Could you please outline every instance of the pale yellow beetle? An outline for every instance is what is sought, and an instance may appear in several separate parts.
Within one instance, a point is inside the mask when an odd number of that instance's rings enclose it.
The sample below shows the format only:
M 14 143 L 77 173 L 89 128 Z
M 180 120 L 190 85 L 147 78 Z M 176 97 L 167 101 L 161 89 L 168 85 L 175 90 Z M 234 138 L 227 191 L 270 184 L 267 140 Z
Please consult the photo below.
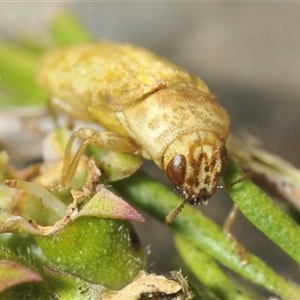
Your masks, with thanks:
M 179 194 L 188 202 L 195 205 L 205 203 L 210 196 L 215 193 L 218 181 L 226 165 L 227 153 L 225 145 L 230 125 L 230 118 L 202 80 L 188 73 L 164 59 L 136 46 L 106 42 L 74 46 L 48 53 L 42 60 L 38 80 L 50 93 L 56 106 L 73 117 L 97 122 L 107 128 L 109 132 L 98 132 L 83 129 L 76 134 L 89 143 L 96 144 L 105 149 L 134 153 L 146 159 L 151 159 L 165 172 Z

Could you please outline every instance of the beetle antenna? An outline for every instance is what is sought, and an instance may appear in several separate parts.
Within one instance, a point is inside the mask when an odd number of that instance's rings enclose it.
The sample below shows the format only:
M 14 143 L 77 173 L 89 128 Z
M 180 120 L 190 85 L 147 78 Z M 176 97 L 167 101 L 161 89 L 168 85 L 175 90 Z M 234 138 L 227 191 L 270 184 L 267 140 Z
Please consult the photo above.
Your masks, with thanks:
M 189 199 L 187 198 L 185 199 L 184 199 L 182 203 L 180 205 L 167 215 L 165 220 L 166 224 L 171 224 L 173 222 L 183 209 L 185 205 L 189 202 Z
M 252 171 L 247 173 L 242 176 L 242 177 L 231 183 L 227 185 L 218 185 L 217 188 L 220 189 L 227 189 L 231 187 L 248 179 L 252 177 L 253 175 Z

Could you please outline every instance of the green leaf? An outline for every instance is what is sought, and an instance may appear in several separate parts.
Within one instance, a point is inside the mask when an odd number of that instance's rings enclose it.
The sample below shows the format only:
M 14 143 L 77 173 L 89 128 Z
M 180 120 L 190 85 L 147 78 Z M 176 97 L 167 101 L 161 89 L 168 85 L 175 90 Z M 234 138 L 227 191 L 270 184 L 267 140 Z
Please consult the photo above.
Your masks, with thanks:
M 1 107 L 10 107 L 13 105 L 44 105 L 47 98 L 46 93 L 35 81 L 35 77 L 37 68 L 38 56 L 33 54 L 30 52 L 18 47 L 0 40 L 0 59 L 1 81 L 0 98 L 1 96 Z M 16 101 L 12 103 L 12 98 Z
M 118 289 L 126 285 L 137 275 L 138 271 L 144 267 L 145 259 L 145 254 L 133 229 L 130 223 L 125 221 L 108 219 L 104 219 L 93 217 L 80 217 L 69 224 L 62 229 L 47 236 L 36 236 L 35 239 L 47 257 L 60 269 L 75 275 L 92 283 L 101 284 L 108 288 Z
M 49 207 L 58 216 L 62 218 L 67 210 L 67 206 L 63 203 L 50 192 L 47 189 L 32 182 L 16 179 L 4 180 L 5 184 L 12 188 L 18 189 L 30 194 L 30 195 L 24 193 L 20 198 L 15 199 L 15 204 L 18 208 L 18 213 L 24 217 L 26 216 L 29 219 L 33 219 L 38 222 L 41 214 L 42 214 L 41 219 L 45 221 L 45 217 L 53 220 L 52 212 L 49 212 Z M 38 200 L 33 198 L 34 196 L 38 197 Z M 49 225 L 49 222 L 46 223 Z
M 45 277 L 50 286 L 55 287 L 57 295 L 59 293 L 59 299 L 64 300 L 78 300 L 101 299 L 105 299 L 105 294 L 111 293 L 101 285 L 92 284 L 81 279 L 80 278 L 67 273 L 62 272 L 58 270 L 51 268 L 45 268 Z
M 170 225 L 172 229 L 181 234 L 198 248 L 227 267 L 253 282 L 260 285 L 284 298 L 293 298 L 300 296 L 300 288 L 294 284 L 286 280 L 272 270 L 262 261 L 254 255 L 247 253 L 247 263 L 246 265 L 244 259 L 240 254 L 239 248 L 236 242 L 232 239 L 228 238 L 221 228 L 211 220 L 203 215 L 194 207 L 187 205 L 174 222 Z M 165 217 L 179 205 L 183 200 L 166 187 L 160 183 L 139 172 L 129 178 L 113 184 L 114 187 L 126 198 L 139 207 L 146 210 L 161 221 L 165 221 Z
M 79 43 L 84 43 L 92 41 L 92 36 L 76 18 L 72 15 L 65 12 L 60 15 L 56 16 L 52 24 L 51 28 L 52 34 L 54 41 L 57 46 L 62 46 Z
M 15 285 L 18 285 L 27 282 L 34 282 L 41 281 L 42 279 L 40 275 L 27 268 L 16 263 L 11 261 L 5 260 L 0 260 L 0 293 L 6 289 L 7 289 Z
M 221 299 L 227 300 L 236 299 L 234 300 L 243 299 L 243 300 L 250 299 L 237 290 L 233 284 L 225 274 L 220 268 L 216 262 L 208 255 L 203 252 L 181 234 L 175 234 L 175 243 L 176 247 L 185 263 L 197 278 L 208 287 L 210 291 L 211 291 Z
M 275 243 L 280 247 L 296 261 L 300 264 L 300 228 L 293 220 L 268 197 L 269 196 L 257 186 L 249 180 L 245 180 L 229 188 L 229 193 L 233 200 L 238 206 L 241 211 L 252 223 Z M 243 172 L 231 158 L 224 176 L 224 180 L 227 186 L 245 176 Z
M 98 148 L 94 146 L 89 146 L 89 153 L 94 156 L 97 165 L 101 171 L 102 175 L 106 181 L 110 182 L 120 180 L 128 177 L 140 168 L 144 161 L 142 157 L 135 155 L 124 153 L 103 150 Z
M 30 295 L 32 299 L 39 300 L 47 299 L 51 299 L 51 291 L 47 290 L 43 276 L 43 272 L 40 263 L 34 254 L 33 249 L 30 245 L 30 243 L 25 236 L 19 235 L 18 236 L 12 235 L 8 238 L 8 243 L 3 243 L 3 235 L 1 235 L 0 259 L 5 261 L 9 261 L 11 266 L 17 265 L 21 278 L 14 278 L 21 281 L 17 282 L 9 288 L 5 290 L 0 293 L 0 300 L 6 300 L 25 299 Z M 19 241 L 18 246 L 14 248 L 7 248 L 13 243 Z M 24 249 L 20 249 L 27 246 L 20 244 L 25 242 L 28 247 L 26 253 L 24 253 Z M 0 283 L 3 277 L 0 274 Z M 11 241 L 12 238 L 15 241 Z M 3 244 L 7 244 L 4 247 Z M 42 263 L 45 264 L 45 261 Z
M 142 222 L 144 221 L 144 218 L 131 206 L 126 202 L 108 190 L 102 185 L 98 185 L 97 191 L 96 195 L 91 198 L 83 207 L 79 212 L 78 216 L 95 216 L 105 218 L 128 220 Z

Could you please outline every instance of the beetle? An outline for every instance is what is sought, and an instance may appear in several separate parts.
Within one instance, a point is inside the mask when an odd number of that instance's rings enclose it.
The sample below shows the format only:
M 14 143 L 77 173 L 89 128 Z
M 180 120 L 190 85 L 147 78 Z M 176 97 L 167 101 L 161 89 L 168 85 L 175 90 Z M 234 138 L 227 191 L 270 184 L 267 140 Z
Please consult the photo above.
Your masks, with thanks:
M 192 75 L 166 60 L 142 48 L 128 44 L 120 44 L 107 41 L 95 43 L 71 46 L 53 51 L 45 55 L 41 61 L 38 77 L 38 81 L 52 95 L 52 103 L 58 108 L 74 118 L 98 122 L 108 130 L 103 132 L 85 129 L 79 131 L 75 134 L 85 140 L 85 144 L 93 143 L 105 149 L 131 153 L 153 160 L 166 174 L 175 187 L 176 191 L 188 202 L 194 205 L 205 204 L 216 191 L 218 181 L 227 164 L 226 140 L 230 130 L 230 118 L 226 111 L 218 102 L 215 96 L 201 79 Z

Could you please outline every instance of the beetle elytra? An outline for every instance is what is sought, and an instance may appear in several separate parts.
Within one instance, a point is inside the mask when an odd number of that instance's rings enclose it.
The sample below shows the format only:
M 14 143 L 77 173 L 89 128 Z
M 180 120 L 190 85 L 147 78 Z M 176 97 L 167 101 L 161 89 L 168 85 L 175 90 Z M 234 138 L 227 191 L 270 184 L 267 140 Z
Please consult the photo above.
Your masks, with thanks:
M 50 93 L 56 106 L 74 118 L 92 120 L 99 123 L 107 129 L 106 133 L 83 130 L 76 135 L 105 149 L 129 152 L 152 160 L 165 172 L 179 194 L 188 202 L 195 205 L 206 203 L 208 198 L 215 193 L 218 181 L 226 165 L 227 160 L 226 141 L 230 126 L 230 118 L 203 81 L 160 57 L 144 49 L 132 45 L 104 42 L 73 46 L 51 52 L 42 58 L 38 80 Z

